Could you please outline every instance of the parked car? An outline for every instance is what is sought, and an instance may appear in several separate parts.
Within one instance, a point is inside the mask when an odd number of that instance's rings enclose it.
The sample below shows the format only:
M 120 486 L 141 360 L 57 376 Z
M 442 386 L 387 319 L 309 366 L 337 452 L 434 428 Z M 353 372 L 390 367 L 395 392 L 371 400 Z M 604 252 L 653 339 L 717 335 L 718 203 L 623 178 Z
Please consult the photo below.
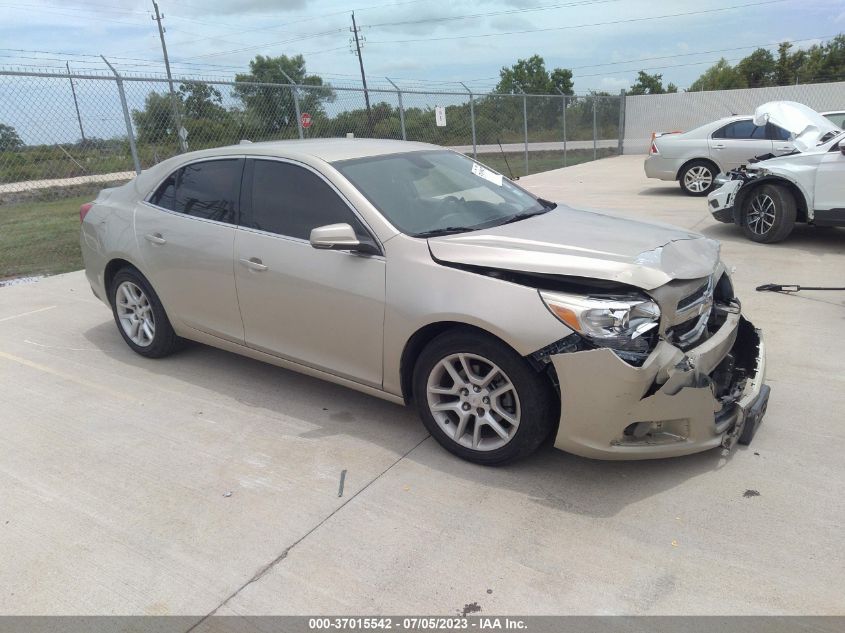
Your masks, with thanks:
M 755 125 L 751 116 L 733 116 L 714 121 L 687 132 L 677 132 L 654 135 L 644 166 L 646 177 L 670 181 L 677 180 L 685 193 L 692 196 L 705 196 L 714 188 L 716 175 L 738 167 L 754 157 L 764 154 L 782 155 L 794 151 L 788 132 L 774 124 Z
M 830 112 L 825 112 L 821 113 L 824 117 L 830 120 L 835 125 L 840 128 L 845 129 L 845 111 L 832 111 Z
M 259 143 L 192 152 L 167 160 L 81 207 L 81 242 L 87 277 L 95 295 L 111 308 L 120 335 L 134 352 L 153 359 L 173 353 L 186 338 L 315 376 L 398 403 L 413 403 L 428 430 L 447 450 L 477 463 L 497 464 L 531 453 L 551 434 L 557 447 L 580 455 L 608 459 L 638 459 L 676 456 L 750 440 L 766 409 L 765 356 L 761 335 L 742 314 L 716 242 L 689 231 L 577 210 L 533 196 L 510 180 L 465 156 L 427 144 L 365 139 L 329 139 Z
M 746 237 L 756 242 L 771 243 L 783 240 L 791 233 L 797 221 L 822 226 L 845 226 L 845 132 L 834 124 L 827 115 L 823 116 L 803 104 L 792 102 L 771 102 L 758 107 L 754 122 L 776 124 L 794 134 L 796 150 L 793 154 L 753 161 L 739 169 L 731 170 L 720 182 L 721 186 L 708 196 L 709 209 L 716 220 L 741 226 Z

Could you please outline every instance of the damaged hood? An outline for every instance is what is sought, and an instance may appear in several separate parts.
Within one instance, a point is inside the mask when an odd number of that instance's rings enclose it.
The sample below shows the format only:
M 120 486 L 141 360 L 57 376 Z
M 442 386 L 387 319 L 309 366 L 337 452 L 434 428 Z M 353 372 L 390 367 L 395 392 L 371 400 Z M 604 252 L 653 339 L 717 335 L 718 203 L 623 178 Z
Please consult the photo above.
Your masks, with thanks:
M 523 272 L 599 279 L 628 284 L 647 290 L 658 287 L 674 279 L 695 279 L 710 275 L 718 264 L 720 246 L 718 242 L 676 227 L 642 222 L 558 205 L 555 210 L 511 224 L 466 233 L 429 239 L 429 248 L 434 258 L 443 262 Z
M 756 109 L 753 121 L 755 125 L 762 126 L 769 122 L 786 130 L 792 134 L 794 146 L 801 152 L 805 152 L 816 147 L 822 137 L 831 132 L 837 133 L 843 131 L 822 115 L 801 103 L 789 101 L 771 101 L 760 106 Z

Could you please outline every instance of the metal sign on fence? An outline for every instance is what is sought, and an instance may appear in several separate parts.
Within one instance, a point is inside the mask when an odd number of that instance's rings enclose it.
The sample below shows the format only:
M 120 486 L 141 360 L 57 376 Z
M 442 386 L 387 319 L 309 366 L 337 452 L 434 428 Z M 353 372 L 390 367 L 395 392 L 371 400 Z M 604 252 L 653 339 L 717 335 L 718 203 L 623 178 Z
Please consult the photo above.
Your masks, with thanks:
M 300 118 L 302 127 L 307 129 L 311 127 L 312 123 L 312 118 L 311 114 L 307 113 L 302 113 Z

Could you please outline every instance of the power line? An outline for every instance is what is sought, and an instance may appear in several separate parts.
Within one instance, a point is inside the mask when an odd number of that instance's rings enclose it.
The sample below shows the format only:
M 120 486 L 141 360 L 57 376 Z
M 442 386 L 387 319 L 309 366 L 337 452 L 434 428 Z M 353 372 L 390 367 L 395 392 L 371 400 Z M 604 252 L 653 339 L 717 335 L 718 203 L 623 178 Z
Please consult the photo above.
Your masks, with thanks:
M 764 1 L 711 9 L 707 9 L 688 12 L 624 19 L 602 22 L 584 24 L 511 31 L 430 38 L 420 38 L 400 40 L 393 40 L 371 41 L 370 44 L 393 44 L 455 40 L 494 37 L 499 36 L 558 31 L 637 22 L 714 13 L 751 7 L 768 5 L 790 1 L 791 0 L 767 0 Z

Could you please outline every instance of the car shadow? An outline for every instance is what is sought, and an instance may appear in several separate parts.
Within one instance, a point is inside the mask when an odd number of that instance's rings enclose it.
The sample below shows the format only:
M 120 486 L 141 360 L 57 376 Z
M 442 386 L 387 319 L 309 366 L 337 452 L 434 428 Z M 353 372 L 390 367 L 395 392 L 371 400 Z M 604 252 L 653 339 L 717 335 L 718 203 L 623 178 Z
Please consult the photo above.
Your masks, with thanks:
M 645 196 L 650 196 L 654 195 L 661 196 L 666 196 L 688 198 L 692 197 L 684 193 L 680 188 L 677 183 L 672 183 L 672 185 L 651 187 L 638 191 L 636 195 Z
M 753 242 L 745 237 L 741 228 L 736 225 L 713 221 L 701 225 L 697 229 L 700 233 L 723 242 L 743 244 L 750 248 L 778 249 L 783 251 L 800 250 L 812 254 L 828 251 L 833 252 L 841 252 L 845 247 L 845 229 L 832 227 L 820 227 L 804 224 L 797 224 L 792 232 L 784 241 L 773 244 L 760 244 Z
M 398 405 L 328 382 L 197 343 L 189 343 L 183 351 L 163 359 L 153 360 L 136 355 L 124 344 L 112 321 L 107 321 L 83 333 L 91 344 L 119 363 L 173 379 L 175 385 L 185 383 L 221 394 L 271 419 L 279 414 L 301 420 L 313 428 L 300 434 L 303 438 L 320 438 L 342 434 L 373 443 L 402 455 L 427 434 L 412 408 Z M 629 505 L 671 489 L 685 481 L 721 467 L 725 462 L 719 449 L 680 458 L 639 461 L 604 461 L 585 459 L 554 449 L 549 442 L 533 455 L 515 463 L 499 467 L 483 467 L 461 460 L 441 448 L 430 436 L 405 458 L 427 468 L 486 487 L 514 491 L 538 504 L 563 512 L 593 517 L 612 517 Z M 282 431 L 280 421 L 278 442 L 289 434 L 289 427 Z

